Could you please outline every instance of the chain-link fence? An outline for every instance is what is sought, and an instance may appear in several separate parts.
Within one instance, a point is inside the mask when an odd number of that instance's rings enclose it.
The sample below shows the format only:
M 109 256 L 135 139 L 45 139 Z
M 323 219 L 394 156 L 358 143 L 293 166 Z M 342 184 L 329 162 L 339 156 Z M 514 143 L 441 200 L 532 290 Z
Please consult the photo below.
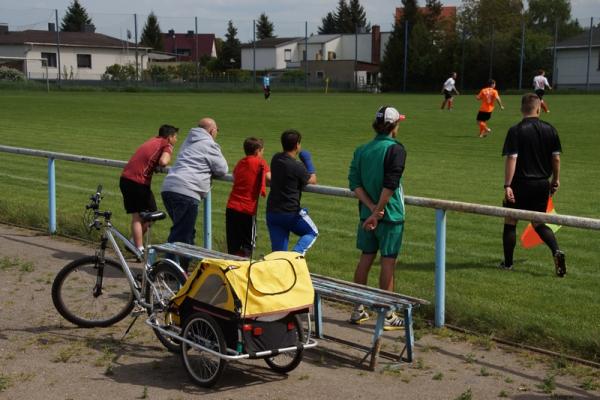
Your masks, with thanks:
M 260 90 L 267 71 L 273 88 L 302 89 L 343 89 L 421 91 L 438 91 L 451 72 L 457 72 L 456 88 L 466 90 L 480 88 L 492 77 L 501 89 L 531 89 L 533 77 L 543 69 L 551 85 L 560 89 L 600 89 L 600 16 L 574 26 L 556 20 L 533 24 L 523 16 L 506 22 L 473 25 L 453 7 L 454 13 L 432 23 L 400 19 L 385 26 L 373 25 L 369 31 L 339 35 L 318 35 L 322 21 L 272 21 L 276 38 L 259 41 L 256 20 L 220 20 L 205 16 L 173 17 L 155 15 L 161 34 L 159 40 L 150 45 L 144 36 L 151 14 L 100 13 L 87 10 L 91 22 L 82 28 L 83 32 L 61 32 L 66 10 L 40 9 L 0 9 L 0 68 L 8 66 L 19 69 L 30 79 L 41 80 L 49 79 L 60 85 L 132 86 L 137 85 L 160 88 L 239 90 Z M 42 62 L 8 62 L 7 58 L 48 59 L 48 73 Z M 239 41 L 239 47 L 231 51 L 231 35 Z

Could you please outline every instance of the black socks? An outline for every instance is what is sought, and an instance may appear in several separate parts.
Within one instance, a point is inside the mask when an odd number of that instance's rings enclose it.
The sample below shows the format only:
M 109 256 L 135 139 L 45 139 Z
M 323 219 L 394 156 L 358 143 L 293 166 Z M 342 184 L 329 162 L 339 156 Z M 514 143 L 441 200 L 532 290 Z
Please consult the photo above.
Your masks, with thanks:
M 514 249 L 516 245 L 516 226 L 514 225 L 504 224 L 503 237 L 504 258 L 505 266 L 509 267 L 513 265 L 513 259 Z
M 552 252 L 553 256 L 559 248 L 556 238 L 553 231 L 545 224 L 542 224 L 535 227 L 535 230 L 544 242 L 549 247 Z

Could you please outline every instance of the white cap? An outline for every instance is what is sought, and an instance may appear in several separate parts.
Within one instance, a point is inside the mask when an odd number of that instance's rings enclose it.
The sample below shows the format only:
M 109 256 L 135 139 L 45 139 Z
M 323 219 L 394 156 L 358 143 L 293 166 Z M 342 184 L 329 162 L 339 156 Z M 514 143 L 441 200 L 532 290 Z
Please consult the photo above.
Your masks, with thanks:
M 375 121 L 377 123 L 391 123 L 393 124 L 406 118 L 405 115 L 399 113 L 394 107 L 388 106 L 383 106 L 378 109 L 376 114 Z

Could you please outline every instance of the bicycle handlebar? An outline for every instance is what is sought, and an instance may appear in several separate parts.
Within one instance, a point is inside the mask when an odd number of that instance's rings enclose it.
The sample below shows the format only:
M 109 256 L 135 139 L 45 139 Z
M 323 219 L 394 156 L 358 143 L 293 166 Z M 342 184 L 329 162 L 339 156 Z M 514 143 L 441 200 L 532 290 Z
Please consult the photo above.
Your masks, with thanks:
M 86 209 L 90 209 L 97 210 L 99 209 L 100 202 L 102 198 L 101 191 L 102 193 L 102 185 L 99 184 L 97 188 L 96 192 L 94 195 L 90 196 L 90 204 L 86 205 Z

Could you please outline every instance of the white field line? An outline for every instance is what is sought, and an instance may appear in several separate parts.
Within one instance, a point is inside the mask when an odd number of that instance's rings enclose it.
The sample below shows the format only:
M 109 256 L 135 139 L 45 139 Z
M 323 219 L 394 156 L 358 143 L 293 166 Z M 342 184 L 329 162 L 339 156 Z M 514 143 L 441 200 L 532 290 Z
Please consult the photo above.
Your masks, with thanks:
M 20 181 L 37 183 L 43 185 L 47 188 L 48 183 L 47 179 L 41 179 L 22 176 L 18 175 L 8 174 L 0 172 L 0 177 L 3 177 Z M 78 186 L 77 185 L 65 184 L 57 182 L 55 186 L 73 190 L 92 194 L 95 190 L 95 188 Z M 103 190 L 102 194 L 114 195 L 118 193 L 107 190 Z

